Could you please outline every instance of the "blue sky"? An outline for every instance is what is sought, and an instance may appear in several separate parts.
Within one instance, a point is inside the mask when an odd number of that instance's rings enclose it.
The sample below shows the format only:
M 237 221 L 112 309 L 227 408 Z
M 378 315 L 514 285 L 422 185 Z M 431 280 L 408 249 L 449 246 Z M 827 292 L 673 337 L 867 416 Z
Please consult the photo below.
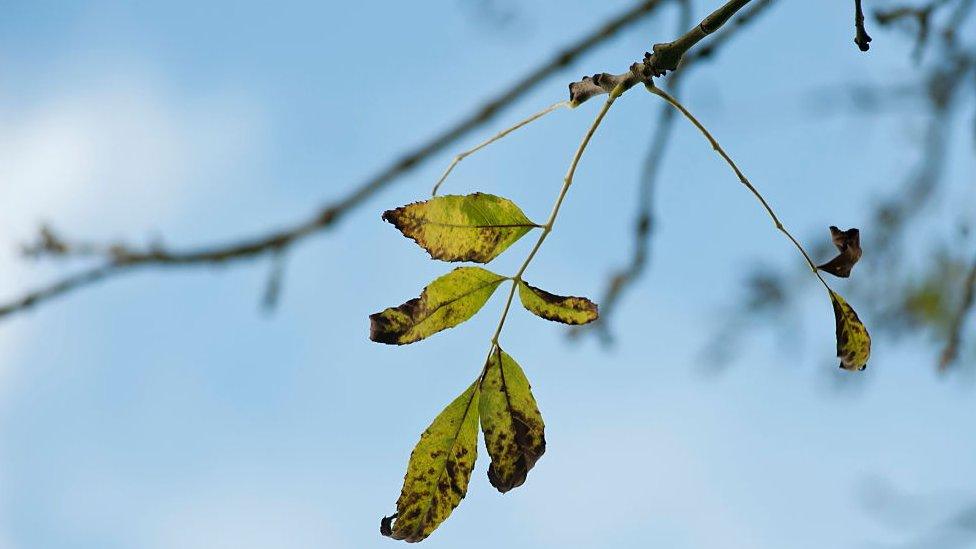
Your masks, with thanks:
M 476 376 L 502 303 L 501 291 L 473 321 L 414 345 L 396 349 L 367 341 L 368 314 L 415 296 L 428 281 L 447 270 L 378 219 L 382 210 L 425 197 L 452 154 L 443 154 L 288 256 L 281 306 L 269 317 L 257 307 L 270 267 L 264 260 L 228 268 L 140 272 L 73 295 L 0 325 L 0 548 L 392 548 L 377 532 L 379 517 L 393 512 L 408 454 L 427 423 Z M 653 267 L 619 310 L 616 347 L 567 343 L 561 329 L 515 309 L 501 339 L 525 370 L 547 423 L 548 450 L 523 487 L 501 496 L 486 482 L 483 451 L 466 498 L 426 547 L 561 547 L 776 548 L 897 546 L 923 535 L 976 489 L 976 440 L 970 434 L 975 410 L 971 386 L 933 374 L 931 349 L 922 341 L 878 340 L 867 372 L 840 380 L 854 390 L 836 391 L 832 312 L 812 276 L 789 344 L 776 345 L 768 326 L 757 329 L 732 367 L 719 376 L 705 374 L 700 354 L 754 262 L 791 266 L 801 260 L 698 134 L 680 122 L 661 173 Z M 57 276 L 66 266 L 24 262 L 16 252 L 44 220 L 75 237 L 192 244 L 259 232 L 309 214 L 406 148 L 438 131 L 556 49 L 628 3 L 546 0 L 518 6 L 511 26 L 494 28 L 463 2 L 255 3 L 11 2 L 0 24 L 0 295 L 6 299 Z M 872 195 L 893 185 L 915 159 L 913 145 L 924 122 L 915 107 L 871 117 L 851 113 L 843 98 L 844 85 L 911 82 L 908 42 L 877 29 L 868 55 L 853 46 L 850 6 L 786 1 L 686 81 L 683 96 L 800 237 L 827 238 L 827 225 L 865 227 Z M 556 228 L 525 277 L 553 292 L 598 296 L 607 273 L 627 259 L 638 173 L 660 100 L 635 89 L 616 104 L 584 158 Z M 575 145 L 598 108 L 596 103 L 558 112 L 461 164 L 447 184 L 448 192 L 485 191 L 511 197 L 534 219 L 545 218 Z M 566 95 L 566 83 L 584 73 L 623 70 L 654 42 L 675 36 L 674 13 L 665 10 L 544 84 L 466 145 Z M 864 500 L 872 485 L 935 499 L 909 520 L 893 520 Z M 945 202 L 973 200 L 967 128 L 960 128 Z M 513 273 L 531 244 L 526 238 L 490 266 L 500 273 Z

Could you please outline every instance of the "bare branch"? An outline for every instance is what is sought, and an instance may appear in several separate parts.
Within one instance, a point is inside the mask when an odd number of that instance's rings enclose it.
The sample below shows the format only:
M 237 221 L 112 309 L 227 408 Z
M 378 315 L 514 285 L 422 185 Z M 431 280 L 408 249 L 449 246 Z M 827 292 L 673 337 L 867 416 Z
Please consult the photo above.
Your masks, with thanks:
M 86 286 L 115 274 L 118 268 L 111 266 L 97 267 L 65 278 L 44 288 L 27 294 L 0 307 L 0 317 L 4 317 L 13 313 L 29 309 L 42 302 L 61 295 L 81 287 Z
M 629 71 L 621 74 L 599 73 L 592 76 L 587 76 L 569 85 L 571 105 L 575 107 L 595 96 L 610 92 L 620 86 L 629 89 L 638 83 L 650 84 L 652 78 L 662 76 L 668 71 L 673 71 L 677 69 L 687 51 L 702 39 L 718 30 L 739 10 L 752 0 L 730 0 L 706 17 L 697 25 L 672 42 L 654 44 L 651 52 L 645 52 L 643 61 L 632 64 Z
M 861 51 L 865 52 L 869 50 L 872 39 L 865 30 L 864 21 L 864 15 L 862 9 L 861 0 L 855 0 L 855 23 L 856 33 L 854 41 Z
M 645 0 L 614 16 L 514 82 L 504 90 L 471 113 L 425 143 L 420 144 L 356 187 L 344 197 L 323 207 L 310 218 L 272 232 L 235 241 L 187 250 L 171 250 L 158 245 L 143 249 L 121 244 L 108 245 L 80 244 L 61 247 L 43 245 L 44 235 L 42 230 L 42 246 L 30 248 L 31 254 L 54 257 L 81 256 L 96 257 L 102 264 L 82 273 L 69 276 L 0 306 L 0 319 L 66 293 L 126 272 L 137 266 L 197 266 L 222 264 L 272 253 L 278 253 L 309 236 L 323 232 L 350 211 L 433 156 L 487 123 L 550 77 L 573 63 L 582 55 L 650 15 L 665 0 Z
M 731 0 L 711 13 L 698 24 L 676 40 L 669 43 L 655 44 L 652 49 L 652 53 L 645 53 L 642 71 L 645 76 L 662 76 L 665 72 L 676 70 L 685 53 L 701 40 L 719 29 L 739 10 L 748 4 L 751 0 Z
M 710 57 L 718 51 L 743 28 L 747 26 L 776 2 L 776 0 L 757 0 L 745 10 L 713 36 L 707 43 L 692 51 L 686 53 L 679 69 L 683 70 L 697 62 Z

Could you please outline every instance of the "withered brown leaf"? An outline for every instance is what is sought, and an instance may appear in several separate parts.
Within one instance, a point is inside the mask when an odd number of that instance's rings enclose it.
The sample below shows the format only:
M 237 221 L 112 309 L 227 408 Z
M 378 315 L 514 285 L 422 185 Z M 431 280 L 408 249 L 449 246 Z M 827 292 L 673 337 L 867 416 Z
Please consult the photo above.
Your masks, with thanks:
M 818 266 L 818 269 L 838 277 L 846 278 L 850 276 L 852 268 L 862 256 L 862 251 L 860 245 L 859 231 L 856 227 L 843 231 L 835 226 L 829 226 L 833 242 L 839 251 L 839 254 L 828 262 Z

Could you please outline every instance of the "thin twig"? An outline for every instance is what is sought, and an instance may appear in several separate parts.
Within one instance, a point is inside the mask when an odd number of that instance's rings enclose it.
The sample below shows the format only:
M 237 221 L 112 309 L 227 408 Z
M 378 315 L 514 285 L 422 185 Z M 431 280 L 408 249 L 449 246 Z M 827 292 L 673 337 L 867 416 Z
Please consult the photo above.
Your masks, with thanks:
M 665 104 L 659 115 L 655 131 L 645 157 L 639 184 L 638 211 L 634 228 L 632 253 L 626 266 L 616 271 L 610 276 L 602 298 L 598 302 L 600 306 L 600 316 L 595 322 L 580 326 L 576 326 L 569 332 L 571 337 L 576 337 L 594 329 L 605 343 L 610 343 L 611 335 L 609 322 L 624 291 L 639 278 L 646 268 L 650 255 L 650 240 L 654 229 L 653 208 L 654 189 L 660 166 L 669 142 L 676 110 Z M 677 79 L 671 79 L 672 89 L 677 85 Z
M 112 250 L 96 256 L 104 263 L 87 271 L 66 277 L 0 306 L 0 319 L 80 288 L 130 271 L 135 266 L 145 265 L 162 266 L 197 266 L 218 264 L 248 259 L 281 250 L 333 226 L 340 218 L 395 181 L 399 179 L 430 158 L 495 118 L 498 114 L 536 88 L 547 79 L 570 65 L 585 53 L 649 16 L 664 0 L 646 0 L 635 4 L 600 25 L 557 53 L 547 61 L 517 79 L 500 93 L 460 120 L 426 142 L 407 152 L 380 171 L 354 188 L 345 197 L 324 206 L 310 218 L 272 232 L 235 241 L 183 251 L 166 249 L 158 246 L 145 250 L 119 245 L 109 246 L 85 245 L 60 251 L 44 250 L 44 255 L 55 257 L 72 256 L 76 254 L 90 256 L 94 250 Z
M 648 91 L 660 97 L 684 115 L 700 132 L 706 138 L 713 148 L 725 161 L 729 165 L 740 181 L 758 200 L 769 215 L 777 229 L 784 233 L 803 256 L 812 271 L 832 296 L 833 292 L 819 272 L 816 265 L 807 252 L 799 242 L 785 227 L 763 196 L 749 180 L 706 128 L 676 99 L 665 91 L 652 84 L 645 86 Z
M 654 190 L 660 165 L 670 139 L 670 132 L 676 112 L 670 105 L 664 104 L 662 108 L 642 169 L 639 184 L 637 221 L 634 226 L 633 250 L 628 263 L 609 277 L 600 305 L 600 318 L 593 323 L 573 327 L 568 334 L 573 339 L 589 332 L 596 333 L 604 343 L 611 343 L 610 323 L 619 301 L 625 291 L 640 279 L 650 260 L 650 244 L 654 230 L 653 207 Z M 705 44 L 686 53 L 676 71 L 670 76 L 669 83 L 673 95 L 677 90 L 681 79 L 688 74 L 688 70 L 702 60 L 710 59 L 742 28 L 756 19 L 759 15 L 773 4 L 775 0 L 758 0 L 745 9 L 719 31 Z M 679 29 L 687 28 L 691 21 L 690 2 L 681 2 L 683 8 L 679 23 Z
M 682 62 L 685 53 L 702 39 L 718 30 L 752 0 L 730 0 L 709 14 L 699 23 L 672 42 L 654 44 L 651 52 L 645 52 L 642 62 L 633 63 L 627 72 L 618 74 L 602 73 L 585 77 L 579 81 L 571 83 L 569 87 L 571 105 L 575 107 L 593 97 L 606 93 L 622 85 L 625 91 L 639 83 L 649 83 L 652 78 L 663 76 L 669 71 L 675 71 Z
M 511 284 L 501 316 L 492 337 L 488 356 L 489 360 L 492 352 L 499 347 L 498 339 L 504 326 L 513 301 L 516 289 L 522 281 L 522 276 L 534 258 L 549 234 L 552 230 L 563 202 L 572 184 L 579 163 L 594 134 L 615 101 L 627 88 L 619 86 L 611 92 L 586 133 L 573 156 L 561 187 L 548 218 L 538 239 L 515 275 L 511 279 Z M 482 380 L 487 370 L 488 360 L 481 374 Z
M 569 332 L 570 338 L 576 338 L 585 333 L 595 331 L 606 344 L 611 342 L 610 319 L 623 292 L 640 277 L 648 262 L 651 237 L 654 229 L 653 208 L 653 197 L 660 166 L 670 139 L 675 111 L 668 105 L 662 105 L 649 146 L 646 153 L 638 182 L 638 210 L 634 227 L 633 248 L 629 262 L 610 276 L 602 298 L 598 302 L 600 306 L 600 315 L 597 320 L 589 324 L 573 327 Z M 692 20 L 692 8 L 690 0 L 679 1 L 680 12 L 677 23 L 679 33 L 688 28 Z M 673 74 L 669 81 L 672 90 L 677 90 L 683 70 Z
M 505 137 L 511 133 L 552 112 L 556 109 L 569 106 L 569 101 L 561 101 L 550 106 L 532 115 L 501 131 L 478 145 L 455 156 L 445 171 L 435 184 L 432 190 L 432 196 L 436 196 L 440 187 L 458 164 L 467 157 L 495 142 Z

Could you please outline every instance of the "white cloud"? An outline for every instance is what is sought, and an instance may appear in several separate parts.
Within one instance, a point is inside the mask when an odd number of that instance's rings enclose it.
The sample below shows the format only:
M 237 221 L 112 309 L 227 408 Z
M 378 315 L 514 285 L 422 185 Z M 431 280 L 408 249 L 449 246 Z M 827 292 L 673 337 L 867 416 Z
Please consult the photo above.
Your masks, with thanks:
M 166 91 L 166 87 L 144 76 L 100 78 L 96 84 L 62 84 L 56 92 L 29 102 L 0 95 L 0 262 L 0 299 L 9 299 L 58 272 L 24 261 L 19 254 L 20 245 L 35 238 L 39 225 L 46 221 L 65 234 L 80 238 L 109 239 L 123 236 L 143 240 L 149 231 L 159 229 L 189 204 L 199 203 L 224 191 L 219 184 L 245 171 L 263 144 L 260 110 L 237 92 L 221 92 L 187 99 Z M 12 344 L 9 325 L 5 325 L 5 338 L 0 344 L 0 357 L 9 356 Z M 0 365 L 0 392 L 4 383 Z
M 233 486 L 219 487 L 182 497 L 162 510 L 146 547 L 165 549 L 177 547 L 187 549 L 262 549 L 270 547 L 317 548 L 334 547 L 337 541 L 325 515 L 315 511 L 316 507 L 300 495 L 268 486 L 244 487 L 237 483 Z
M 41 222 L 48 222 L 68 235 L 98 239 L 130 235 L 139 238 L 178 216 L 181 210 L 227 190 L 219 184 L 245 172 L 263 145 L 262 114 L 247 97 L 231 90 L 186 98 L 173 93 L 153 78 L 120 76 L 98 79 L 96 84 L 64 82 L 46 95 L 28 100 L 0 95 L 0 300 L 6 301 L 64 271 L 30 263 L 19 256 L 19 245 L 33 238 Z M 0 410 L 6 394 L 15 388 L 19 349 L 23 342 L 38 335 L 36 316 L 25 322 L 19 319 L 4 321 L 0 341 Z M 0 523 L 0 547 L 10 547 L 4 525 Z
M 235 93 L 217 93 L 203 99 L 182 100 L 167 93 L 148 79 L 112 78 L 84 87 L 63 86 L 61 93 L 40 99 L 25 109 L 16 109 L 0 95 L 0 116 L 5 122 L 0 129 L 0 200 L 4 213 L 0 226 L 4 229 L 3 238 L 32 231 L 40 220 L 50 220 L 61 226 L 82 227 L 86 232 L 124 230 L 145 225 L 147 216 L 158 217 L 172 213 L 188 200 L 208 191 L 210 178 L 253 156 L 260 145 L 260 116 L 248 102 Z
M 259 468 L 224 462 L 213 471 L 196 477 L 189 481 L 113 470 L 87 471 L 73 481 L 58 487 L 57 504 L 50 512 L 64 531 L 80 539 L 113 545 L 151 549 L 240 549 L 277 547 L 314 548 L 342 546 L 341 536 L 323 507 L 315 503 L 319 494 L 287 477 L 269 476 Z

